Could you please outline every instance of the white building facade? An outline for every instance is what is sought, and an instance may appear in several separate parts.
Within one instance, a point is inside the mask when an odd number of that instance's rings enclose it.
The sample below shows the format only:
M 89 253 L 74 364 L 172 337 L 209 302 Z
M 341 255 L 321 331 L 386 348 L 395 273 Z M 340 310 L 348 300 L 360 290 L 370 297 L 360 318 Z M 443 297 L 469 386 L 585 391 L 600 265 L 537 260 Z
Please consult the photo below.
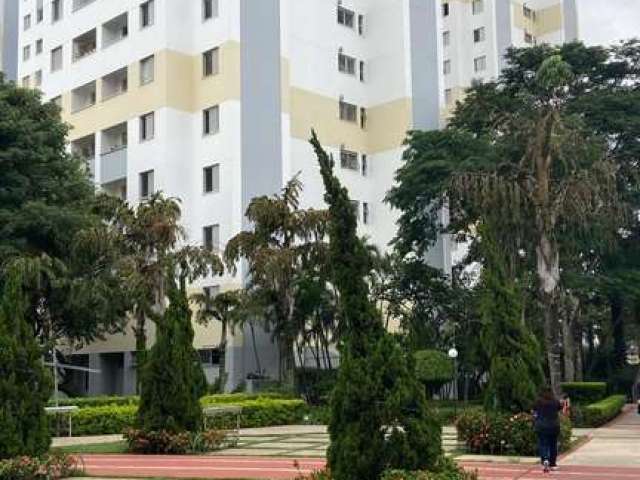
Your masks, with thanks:
M 18 83 L 43 90 L 44 96 L 61 104 L 64 120 L 72 125 L 71 148 L 86 158 L 99 188 L 137 203 L 156 190 L 181 199 L 188 242 L 223 249 L 229 239 L 248 225 L 243 214 L 252 197 L 276 193 L 299 171 L 304 187 L 302 207 L 322 207 L 323 188 L 309 140 L 311 127 L 336 159 L 336 171 L 357 202 L 361 233 L 383 250 L 395 234 L 396 214 L 382 201 L 401 162 L 405 133 L 412 129 L 436 129 L 443 125 L 451 107 L 473 80 L 496 78 L 501 66 L 501 55 L 508 46 L 577 39 L 576 0 L 532 0 L 524 4 L 515 0 L 137 0 L 20 0 Z M 133 393 L 134 340 L 130 334 L 113 337 L 79 351 L 80 362 L 101 369 L 102 375 L 89 377 L 78 389 L 94 394 Z M 248 338 L 238 333 L 227 353 L 232 387 L 255 369 Z M 196 347 L 201 350 L 211 379 L 216 376 L 216 351 L 220 333 L 216 326 L 196 327 Z M 204 280 L 192 288 L 233 289 L 241 286 L 241 274 Z M 431 253 L 432 263 L 450 269 L 450 244 L 443 239 Z M 277 360 L 267 335 L 259 339 L 268 373 L 275 375 Z

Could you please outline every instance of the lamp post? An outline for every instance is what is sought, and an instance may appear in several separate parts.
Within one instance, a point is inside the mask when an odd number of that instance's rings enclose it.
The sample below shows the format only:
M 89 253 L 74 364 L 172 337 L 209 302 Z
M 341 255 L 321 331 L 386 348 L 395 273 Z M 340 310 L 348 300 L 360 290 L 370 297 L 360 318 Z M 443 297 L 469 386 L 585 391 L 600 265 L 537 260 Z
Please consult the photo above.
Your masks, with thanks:
M 454 364 L 454 416 L 457 417 L 458 390 L 457 365 L 458 351 L 454 345 L 448 352 L 448 356 L 453 360 Z

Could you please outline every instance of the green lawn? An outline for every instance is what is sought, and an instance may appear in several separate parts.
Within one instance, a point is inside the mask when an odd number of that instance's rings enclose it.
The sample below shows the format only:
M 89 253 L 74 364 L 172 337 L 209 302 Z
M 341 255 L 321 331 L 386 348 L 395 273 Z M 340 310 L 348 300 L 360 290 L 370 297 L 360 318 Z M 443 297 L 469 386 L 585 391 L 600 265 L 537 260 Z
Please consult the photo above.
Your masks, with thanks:
M 75 445 L 72 446 L 58 447 L 51 450 L 62 452 L 68 454 L 117 454 L 126 453 L 127 449 L 127 441 L 119 441 L 110 443 Z

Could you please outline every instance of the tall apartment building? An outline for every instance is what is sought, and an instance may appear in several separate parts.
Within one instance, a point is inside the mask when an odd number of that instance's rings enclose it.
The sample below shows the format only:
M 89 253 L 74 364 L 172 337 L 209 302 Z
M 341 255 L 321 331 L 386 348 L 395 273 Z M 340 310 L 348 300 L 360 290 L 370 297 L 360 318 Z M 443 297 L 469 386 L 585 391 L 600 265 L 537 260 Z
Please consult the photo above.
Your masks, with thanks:
M 18 0 L 0 0 L 0 72 L 2 72 L 6 79 L 15 81 L 17 72 L 18 56 Z
M 189 242 L 221 249 L 235 233 L 249 226 L 243 214 L 253 196 L 277 193 L 298 171 L 304 186 L 302 207 L 322 207 L 323 189 L 314 155 L 307 141 L 312 127 L 335 157 L 337 173 L 357 202 L 361 233 L 383 249 L 394 236 L 396 215 L 382 201 L 400 164 L 406 130 L 440 128 L 453 104 L 472 80 L 495 78 L 501 67 L 500 55 L 508 45 L 563 41 L 577 37 L 575 0 L 532 0 L 526 4 L 511 0 L 138 0 L 20 0 L 20 83 L 40 89 L 62 107 L 64 120 L 72 124 L 71 148 L 87 159 L 98 187 L 136 203 L 158 190 L 181 199 Z M 89 376 L 79 388 L 94 393 L 130 393 L 134 387 L 132 335 L 119 335 L 80 350 L 77 361 L 99 368 L 102 374 Z M 255 367 L 248 338 L 239 333 L 234 339 L 226 357 L 233 386 Z M 201 350 L 211 378 L 215 377 L 219 331 L 197 327 L 195 346 Z M 191 287 L 211 291 L 240 287 L 242 275 L 224 276 Z M 450 244 L 445 238 L 430 253 L 433 264 L 450 269 Z M 272 375 L 278 362 L 267 335 L 259 339 L 263 364 Z

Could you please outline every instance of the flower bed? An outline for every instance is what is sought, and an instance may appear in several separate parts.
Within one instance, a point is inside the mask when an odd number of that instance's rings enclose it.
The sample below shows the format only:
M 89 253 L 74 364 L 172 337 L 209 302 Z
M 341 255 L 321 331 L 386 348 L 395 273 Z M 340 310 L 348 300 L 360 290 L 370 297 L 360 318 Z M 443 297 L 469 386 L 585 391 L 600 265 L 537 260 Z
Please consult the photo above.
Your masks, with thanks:
M 524 413 L 514 415 L 495 413 L 487 413 L 483 411 L 470 410 L 463 413 L 459 418 L 456 424 L 459 439 L 464 442 L 469 452 L 480 454 L 505 455 L 535 456 L 537 452 L 537 437 L 534 427 L 534 422 L 532 414 Z M 572 430 L 571 422 L 567 417 L 562 417 L 559 444 L 560 451 L 566 451 L 570 446 Z
M 38 458 L 28 457 L 21 457 L 0 461 L 0 480 L 55 480 L 72 476 L 82 472 L 74 458 L 64 454 L 57 453 Z
M 129 429 L 125 431 L 125 439 L 127 440 L 129 452 L 141 454 L 172 454 L 181 455 L 186 454 L 207 453 L 219 450 L 229 444 L 228 438 L 226 432 L 217 430 L 208 430 L 200 432 L 187 432 L 173 433 L 165 431 L 151 432 L 133 429 Z

